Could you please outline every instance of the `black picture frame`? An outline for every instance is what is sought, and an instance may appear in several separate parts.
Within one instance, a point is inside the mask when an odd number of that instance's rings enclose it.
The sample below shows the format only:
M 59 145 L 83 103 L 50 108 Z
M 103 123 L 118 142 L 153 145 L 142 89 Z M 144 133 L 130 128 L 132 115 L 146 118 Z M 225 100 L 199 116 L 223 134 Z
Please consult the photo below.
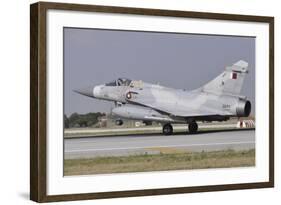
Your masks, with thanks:
M 156 195 L 215 191 L 245 189 L 274 187 L 274 17 L 241 15 L 213 13 L 165 10 L 104 6 L 60 3 L 38 2 L 30 6 L 30 199 L 37 202 L 47 202 L 73 200 L 79 200 L 109 198 Z M 83 194 L 79 193 L 66 195 L 47 195 L 46 189 L 47 185 L 46 181 L 47 177 L 46 142 L 46 136 L 47 128 L 46 124 L 47 108 L 46 75 L 47 71 L 46 62 L 46 41 L 47 37 L 46 28 L 46 14 L 49 9 L 72 11 L 97 12 L 110 13 L 127 14 L 146 15 L 163 17 L 165 16 L 186 18 L 213 19 L 229 21 L 258 22 L 269 23 L 269 114 L 269 151 L 269 181 L 263 182 L 234 184 L 205 186 L 185 187 L 139 190 L 92 193 Z

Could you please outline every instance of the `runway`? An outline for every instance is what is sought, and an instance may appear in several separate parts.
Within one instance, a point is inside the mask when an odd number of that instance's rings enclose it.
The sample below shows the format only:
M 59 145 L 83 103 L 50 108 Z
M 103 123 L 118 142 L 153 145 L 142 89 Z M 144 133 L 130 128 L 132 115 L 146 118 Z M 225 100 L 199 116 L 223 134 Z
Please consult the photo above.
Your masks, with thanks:
M 169 136 L 159 135 L 136 135 L 130 136 L 98 137 L 74 138 L 64 139 L 64 159 L 87 158 L 91 158 L 101 156 L 123 156 L 137 154 L 150 154 L 167 153 L 189 151 L 209 151 L 230 149 L 241 150 L 255 148 L 255 130 L 234 130 L 230 131 L 218 131 L 200 132 L 196 134 L 177 133 L 177 134 Z

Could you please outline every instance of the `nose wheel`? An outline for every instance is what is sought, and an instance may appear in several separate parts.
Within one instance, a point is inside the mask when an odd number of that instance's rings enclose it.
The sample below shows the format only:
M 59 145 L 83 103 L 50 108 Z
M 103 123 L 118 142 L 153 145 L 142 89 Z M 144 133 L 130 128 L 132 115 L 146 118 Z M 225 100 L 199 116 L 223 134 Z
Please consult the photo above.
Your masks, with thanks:
M 190 123 L 189 123 L 188 127 L 189 131 L 189 133 L 193 134 L 197 132 L 198 130 L 198 125 L 195 121 Z
M 119 126 L 123 125 L 123 121 L 120 119 L 119 119 L 115 121 L 115 123 L 118 127 Z
M 171 124 L 166 124 L 164 125 L 162 130 L 164 135 L 172 135 L 173 133 L 173 128 Z

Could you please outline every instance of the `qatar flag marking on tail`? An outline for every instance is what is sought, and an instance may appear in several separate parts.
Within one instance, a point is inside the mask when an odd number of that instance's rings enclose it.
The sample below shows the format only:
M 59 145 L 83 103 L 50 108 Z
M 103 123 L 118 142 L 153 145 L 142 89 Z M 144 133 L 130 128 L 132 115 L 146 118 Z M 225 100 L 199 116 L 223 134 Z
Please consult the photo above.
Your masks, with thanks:
M 231 74 L 231 79 L 237 79 L 237 73 L 233 72 Z

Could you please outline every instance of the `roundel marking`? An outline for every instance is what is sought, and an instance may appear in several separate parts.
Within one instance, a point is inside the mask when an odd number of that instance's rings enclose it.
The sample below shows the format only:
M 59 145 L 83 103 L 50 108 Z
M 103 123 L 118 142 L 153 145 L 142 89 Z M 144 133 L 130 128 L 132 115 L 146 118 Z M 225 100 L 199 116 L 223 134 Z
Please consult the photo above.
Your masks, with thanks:
M 128 99 L 131 99 L 132 97 L 132 95 L 129 91 L 126 95 L 127 100 Z

